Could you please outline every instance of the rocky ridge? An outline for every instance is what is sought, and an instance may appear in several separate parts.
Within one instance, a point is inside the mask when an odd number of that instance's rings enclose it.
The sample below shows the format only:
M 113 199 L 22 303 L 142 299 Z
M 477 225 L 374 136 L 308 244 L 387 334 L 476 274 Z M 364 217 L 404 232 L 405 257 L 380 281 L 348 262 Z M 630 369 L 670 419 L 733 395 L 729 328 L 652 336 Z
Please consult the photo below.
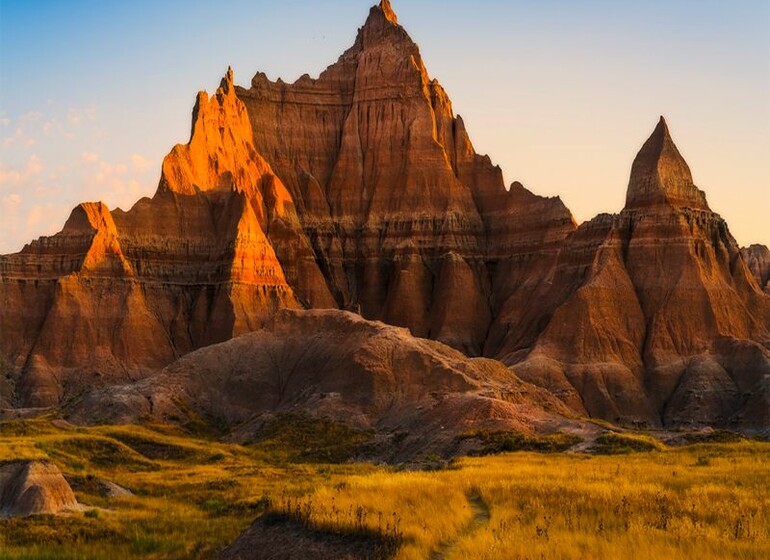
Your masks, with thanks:
M 189 144 L 176 146 L 164 161 L 157 193 L 125 212 L 90 202 L 77 207 L 59 234 L 32 242 L 17 254 L 0 257 L 0 347 L 16 383 L 0 399 L 6 405 L 51 406 L 94 385 L 109 386 L 145 377 L 193 350 L 261 328 L 282 308 L 339 308 L 409 329 L 411 335 L 439 340 L 469 355 L 502 359 L 520 377 L 549 389 L 578 414 L 649 426 L 707 424 L 770 432 L 767 416 L 770 373 L 770 302 L 767 292 L 767 251 L 757 246 L 740 251 L 723 220 L 710 209 L 662 118 L 633 163 L 624 210 L 577 225 L 560 199 L 539 197 L 517 182 L 506 190 L 499 167 L 475 152 L 463 122 L 440 84 L 429 76 L 417 46 L 400 24 L 388 1 L 371 10 L 352 47 L 315 79 L 305 75 L 291 85 L 257 73 L 248 89 L 235 86 L 230 69 L 213 96 L 198 94 Z

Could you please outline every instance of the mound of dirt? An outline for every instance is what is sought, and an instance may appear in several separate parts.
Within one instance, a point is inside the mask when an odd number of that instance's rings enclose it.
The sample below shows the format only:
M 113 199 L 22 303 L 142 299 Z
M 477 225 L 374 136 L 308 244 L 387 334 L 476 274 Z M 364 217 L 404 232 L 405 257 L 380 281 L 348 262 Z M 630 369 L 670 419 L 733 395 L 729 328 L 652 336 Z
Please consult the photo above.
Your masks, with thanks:
M 130 384 L 92 392 L 68 409 L 68 418 L 77 423 L 125 423 L 153 417 L 163 421 L 183 421 L 191 410 L 219 425 L 236 429 L 237 440 L 246 441 L 263 425 L 262 419 L 278 414 L 307 414 L 383 434 L 403 433 L 409 435 L 398 442 L 399 449 L 385 459 L 428 453 L 451 454 L 458 434 L 471 430 L 503 430 L 530 434 L 572 429 L 580 423 L 564 418 L 571 413 L 556 396 L 521 380 L 499 361 L 468 357 L 439 342 L 413 337 L 407 329 L 366 320 L 355 314 L 336 310 L 282 311 L 262 330 L 190 353 L 165 369 L 161 374 Z
M 383 560 L 392 556 L 392 552 L 387 544 L 375 536 L 351 535 L 340 535 L 308 529 L 301 524 L 278 517 L 267 516 L 259 519 L 219 555 L 218 560 L 294 560 L 302 558 L 318 560 Z
M 79 505 L 71 488 L 56 465 L 47 461 L 15 461 L 0 465 L 0 515 L 10 517 L 23 517 L 42 514 L 58 514 L 78 509 Z

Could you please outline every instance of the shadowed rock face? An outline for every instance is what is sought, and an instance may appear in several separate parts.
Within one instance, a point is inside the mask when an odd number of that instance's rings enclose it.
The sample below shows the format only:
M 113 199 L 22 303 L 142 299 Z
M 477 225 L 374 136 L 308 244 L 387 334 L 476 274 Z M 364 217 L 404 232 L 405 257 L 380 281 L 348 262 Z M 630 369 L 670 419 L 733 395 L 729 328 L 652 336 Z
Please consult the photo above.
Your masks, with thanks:
M 578 410 L 612 420 L 653 425 L 674 425 L 708 423 L 767 431 L 767 418 L 747 411 L 770 407 L 765 389 L 770 373 L 770 299 L 760 290 L 724 220 L 709 210 L 701 191 L 692 185 L 690 174 L 670 136 L 662 119 L 633 164 L 625 209 L 618 215 L 601 215 L 584 224 L 562 245 L 554 277 L 559 279 L 544 293 L 543 300 L 560 302 L 528 356 L 520 362 L 515 352 L 504 358 L 521 377 L 552 389 Z
M 740 250 L 750 270 L 759 284 L 769 296 L 770 294 L 770 249 L 764 245 L 755 244 Z
M 262 327 L 281 308 L 348 309 L 447 344 L 469 355 L 501 359 L 521 377 L 550 389 L 577 413 L 648 425 L 702 423 L 757 430 L 769 429 L 766 417 L 770 368 L 770 306 L 767 249 L 756 245 L 740 252 L 724 221 L 710 209 L 662 118 L 633 163 L 624 210 L 619 215 L 601 215 L 578 227 L 560 199 L 539 197 L 517 182 L 505 189 L 500 169 L 476 152 L 442 85 L 428 75 L 418 47 L 399 23 L 389 2 L 372 8 L 352 47 L 315 79 L 305 75 L 291 85 L 257 73 L 248 89 L 235 86 L 229 69 L 214 95 L 198 94 L 189 144 L 175 146 L 164 161 L 158 191 L 126 212 L 87 202 L 75 209 L 60 234 L 34 241 L 17 254 L 0 257 L 0 349 L 18 378 L 14 404 L 47 407 L 95 385 L 107 386 L 147 376 L 193 350 Z M 0 403 L 9 404 L 11 388 L 0 378 Z
M 0 516 L 23 517 L 44 514 L 57 514 L 73 510 L 79 507 L 71 488 L 55 464 L 46 461 L 16 461 L 0 465 Z
M 315 80 L 305 75 L 293 84 L 269 81 L 263 73 L 255 75 L 250 89 L 236 88 L 250 114 L 256 147 L 292 192 L 303 227 L 311 240 L 330 291 L 341 308 L 359 308 L 364 316 L 409 328 L 414 335 L 443 341 L 474 356 L 482 353 L 494 310 L 517 289 L 509 284 L 512 276 L 524 274 L 520 262 L 526 258 L 529 275 L 541 275 L 555 255 L 555 245 L 575 228 L 572 217 L 559 200 L 536 197 L 519 185 L 509 193 L 504 187 L 501 171 L 486 158 L 475 153 L 462 120 L 454 115 L 451 102 L 439 83 L 429 77 L 417 46 L 399 24 L 388 3 L 373 7 L 353 46 Z M 499 263 L 498 273 L 493 275 L 489 265 Z

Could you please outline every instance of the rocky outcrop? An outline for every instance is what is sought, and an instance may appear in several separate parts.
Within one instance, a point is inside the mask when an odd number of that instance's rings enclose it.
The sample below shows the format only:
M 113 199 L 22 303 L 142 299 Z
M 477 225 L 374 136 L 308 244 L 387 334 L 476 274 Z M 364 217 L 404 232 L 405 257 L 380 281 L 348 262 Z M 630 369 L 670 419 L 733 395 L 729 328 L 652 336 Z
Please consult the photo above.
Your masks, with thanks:
M 0 464 L 0 516 L 17 517 L 24 517 L 45 514 L 58 514 L 78 510 L 79 506 L 71 488 L 56 465 L 47 461 L 14 461 Z
M 190 142 L 174 147 L 164 161 L 157 193 L 125 211 L 90 202 L 76 208 L 60 233 L 33 242 L 17 254 L 0 257 L 0 350 L 5 358 L 0 404 L 52 406 L 95 386 L 110 386 L 145 377 L 196 349 L 261 328 L 282 308 L 343 309 L 407 329 L 411 335 L 440 341 L 467 355 L 501 359 L 522 377 L 549 389 L 578 414 L 653 426 L 704 423 L 759 431 L 767 426 L 758 410 L 768 409 L 766 385 L 770 371 L 770 306 L 767 250 L 759 245 L 740 251 L 723 220 L 710 209 L 662 118 L 633 163 L 624 210 L 616 215 L 603 214 L 578 227 L 561 199 L 538 197 L 518 182 L 505 189 L 500 168 L 474 150 L 465 126 L 439 82 L 429 76 L 420 53 L 386 0 L 371 9 L 352 46 L 317 78 L 305 76 L 290 84 L 257 73 L 248 89 L 237 87 L 229 69 L 212 97 L 201 91 L 195 104 Z M 128 399 L 144 411 L 146 398 Z
M 770 250 L 766 245 L 754 244 L 749 247 L 741 249 L 741 253 L 749 268 L 760 286 L 770 295 Z
M 256 147 L 293 194 L 302 226 L 311 240 L 328 286 L 340 307 L 358 309 L 366 317 L 408 327 L 414 335 L 441 340 L 471 355 L 481 355 L 493 313 L 500 304 L 493 281 L 508 286 L 511 274 L 525 272 L 515 263 L 527 258 L 545 268 L 555 252 L 554 245 L 575 228 L 571 216 L 561 202 L 505 189 L 501 172 L 488 158 L 475 154 L 461 118 L 454 115 L 451 102 L 439 82 L 429 77 L 418 48 L 398 22 L 388 2 L 373 7 L 353 46 L 315 80 L 305 75 L 293 84 L 269 81 L 264 74 L 256 74 L 249 89 L 236 88 L 250 114 Z M 498 274 L 507 278 L 492 279 L 489 261 L 502 262 Z
M 763 431 L 769 427 L 761 417 L 745 411 L 769 404 L 763 387 L 770 378 L 770 300 L 759 288 L 723 219 L 709 209 L 704 194 L 693 185 L 689 170 L 675 146 L 663 118 L 633 163 L 625 209 L 618 215 L 602 215 L 582 225 L 564 244 L 557 262 L 553 283 L 544 300 L 561 301 L 524 361 L 514 352 L 504 357 L 521 377 L 552 389 L 577 411 L 615 421 L 653 425 L 712 424 Z
M 195 106 L 190 143 L 176 146 L 164 161 L 159 187 L 153 199 L 141 199 L 130 211 L 110 210 L 102 203 L 85 203 L 76 208 L 59 234 L 30 243 L 20 253 L 0 258 L 0 297 L 4 306 L 0 319 L 3 355 L 10 357 L 11 366 L 22 372 L 16 392 L 18 402 L 26 406 L 51 406 L 93 384 L 106 384 L 144 376 L 192 350 L 257 328 L 279 308 L 301 306 L 280 264 L 276 251 L 295 255 L 291 269 L 294 274 L 320 275 L 314 262 L 303 261 L 302 250 L 310 246 L 301 231 L 290 195 L 254 148 L 246 110 L 235 94 L 230 70 L 213 97 L 200 92 Z
M 280 311 L 266 328 L 186 355 L 159 374 L 136 383 L 93 392 L 68 409 L 68 418 L 75 423 L 125 423 L 152 416 L 164 420 L 185 418 L 185 408 L 213 420 L 219 425 L 240 426 L 260 415 L 279 413 L 311 414 L 383 433 L 406 432 L 410 434 L 399 449 L 447 448 L 457 434 L 474 429 L 506 429 L 527 433 L 547 431 L 571 425 L 563 416 L 570 414 L 566 407 L 546 391 L 521 381 L 499 362 L 482 358 L 470 358 L 440 343 L 411 336 L 407 329 L 368 321 L 352 313 L 335 310 L 292 311 Z

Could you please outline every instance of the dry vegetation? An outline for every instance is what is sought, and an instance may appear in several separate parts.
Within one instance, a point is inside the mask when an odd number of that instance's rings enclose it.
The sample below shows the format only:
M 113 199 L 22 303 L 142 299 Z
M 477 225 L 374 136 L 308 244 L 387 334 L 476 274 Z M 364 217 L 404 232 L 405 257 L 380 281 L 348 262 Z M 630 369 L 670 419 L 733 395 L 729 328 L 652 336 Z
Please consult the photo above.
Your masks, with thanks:
M 698 444 L 680 448 L 665 448 L 643 436 L 608 437 L 602 444 L 605 455 L 520 452 L 457 460 L 446 470 L 409 472 L 363 464 L 296 463 L 294 459 L 308 448 L 290 449 L 295 443 L 308 444 L 302 433 L 274 433 L 264 441 L 243 447 L 187 435 L 167 426 L 144 426 L 77 428 L 58 427 L 47 420 L 0 423 L 0 461 L 24 457 L 50 457 L 74 483 L 79 501 L 92 509 L 66 517 L 0 520 L 0 558 L 211 558 L 261 514 L 287 517 L 313 530 L 363 536 L 378 534 L 398 558 L 540 559 L 655 558 L 766 558 L 770 543 L 770 444 L 744 441 Z M 98 494 L 92 480 L 109 480 L 130 489 L 136 496 L 109 499 Z M 341 457 L 333 442 L 319 441 L 324 456 Z M 362 435 L 333 429 L 336 438 L 360 440 Z M 499 433 L 489 437 L 491 446 L 511 447 Z M 307 430 L 322 441 L 317 427 L 300 424 L 292 430 Z M 352 441 L 342 441 L 339 448 L 346 450 Z

